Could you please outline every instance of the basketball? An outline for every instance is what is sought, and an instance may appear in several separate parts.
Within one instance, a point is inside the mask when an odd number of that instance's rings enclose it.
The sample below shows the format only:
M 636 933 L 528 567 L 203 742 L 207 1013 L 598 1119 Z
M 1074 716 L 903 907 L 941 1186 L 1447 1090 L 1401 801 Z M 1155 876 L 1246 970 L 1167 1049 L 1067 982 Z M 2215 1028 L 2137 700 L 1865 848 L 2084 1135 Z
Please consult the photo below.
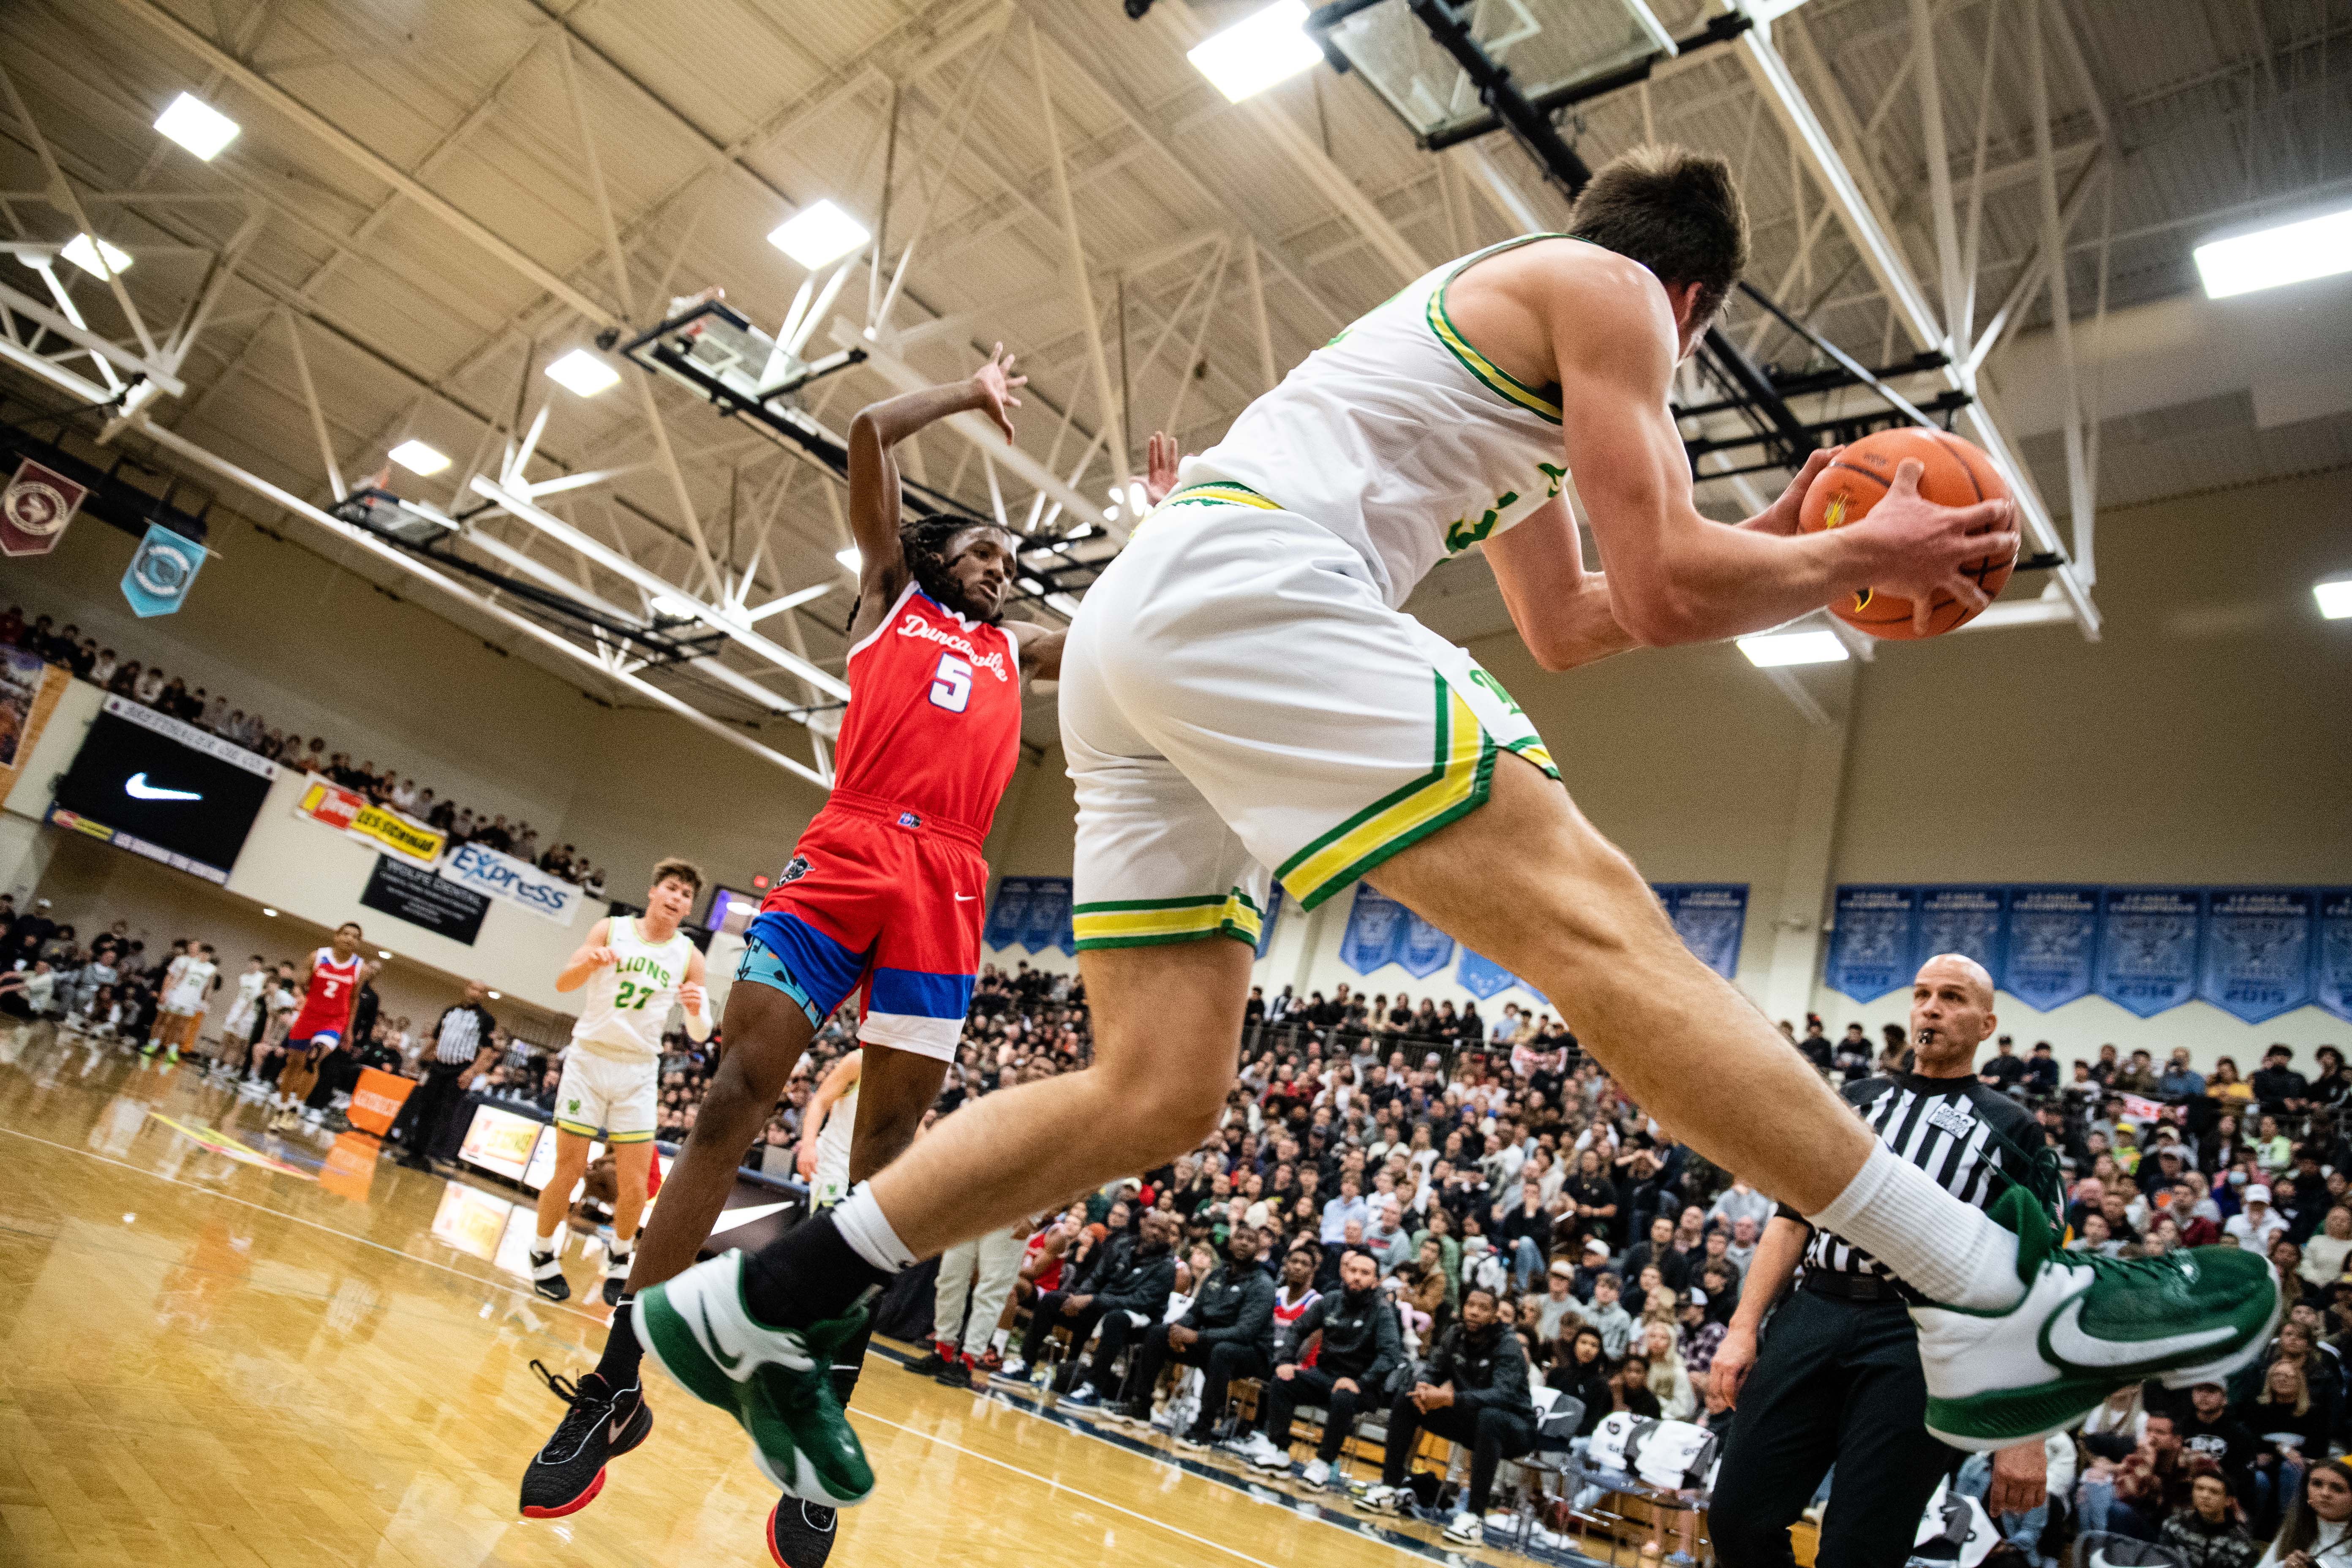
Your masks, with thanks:
M 1801 528 L 1810 531 L 1842 526 L 1866 515 L 1893 485 L 1898 465 L 1908 458 L 1924 465 L 1917 493 L 1942 506 L 1962 506 L 2009 496 L 2010 491 L 1986 453 L 1967 440 L 1941 431 L 1908 426 L 1877 433 L 1847 446 L 1809 488 L 1801 512 Z M 1940 591 L 1933 603 L 1927 631 L 1915 629 L 1912 600 L 1866 589 L 1828 607 L 1841 619 L 1878 637 L 1905 639 L 1942 635 L 1968 623 L 1977 613 Z M 1982 557 L 1963 568 L 1990 598 L 1997 597 L 2011 576 L 2015 557 Z

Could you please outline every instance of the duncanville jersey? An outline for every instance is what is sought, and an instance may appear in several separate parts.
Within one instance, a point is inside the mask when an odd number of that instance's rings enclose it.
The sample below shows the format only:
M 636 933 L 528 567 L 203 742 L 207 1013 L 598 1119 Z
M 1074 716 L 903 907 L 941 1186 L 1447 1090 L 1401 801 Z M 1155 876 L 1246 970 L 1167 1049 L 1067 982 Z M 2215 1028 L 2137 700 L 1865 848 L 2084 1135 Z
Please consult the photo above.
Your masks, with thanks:
M 340 1037 L 348 1026 L 363 961 L 356 952 L 348 962 L 338 962 L 331 948 L 318 950 L 313 957 L 312 973 L 299 1010 L 288 1036 L 298 1042 L 324 1034 Z
M 916 827 L 932 819 L 983 838 L 1017 760 L 1021 713 L 1020 663 L 1012 635 L 1003 627 L 983 625 L 945 608 L 910 582 L 878 626 L 850 651 L 846 675 L 852 692 L 836 742 L 835 798 L 859 799 L 914 816 Z
M 1456 331 L 1446 308 L 1446 288 L 1474 262 L 1521 245 L 1564 237 L 1538 234 L 1514 239 L 1447 264 L 1422 277 L 1319 348 L 1239 415 L 1222 441 L 1181 465 L 1179 493 L 1163 505 L 1229 503 L 1283 509 L 1330 531 L 1362 557 L 1388 606 L 1399 608 L 1434 564 L 1515 525 L 1565 488 L 1566 473 L 1558 386 L 1528 387 L 1491 363 Z
M 2047 1142 L 2034 1116 L 2011 1098 L 1979 1082 L 1975 1077 L 1931 1078 L 1907 1073 L 1870 1079 L 1845 1087 L 1841 1092 L 1884 1145 L 1925 1172 L 1955 1197 L 1982 1209 L 2015 1182 L 2040 1196 L 2056 1222 L 2058 1192 L 2053 1169 L 2040 1156 Z M 1816 1227 L 1803 1257 L 1803 1269 L 1884 1279 L 1892 1277 L 1874 1257 L 1832 1232 Z M 1780 1213 L 1806 1223 L 1785 1205 Z
M 634 1061 L 655 1061 L 660 1058 L 662 1031 L 687 973 L 694 944 L 681 931 L 659 944 L 646 940 L 636 918 L 616 915 L 610 918 L 608 941 L 616 963 L 594 971 L 585 984 L 582 1015 L 572 1035 L 574 1045 L 593 1054 Z

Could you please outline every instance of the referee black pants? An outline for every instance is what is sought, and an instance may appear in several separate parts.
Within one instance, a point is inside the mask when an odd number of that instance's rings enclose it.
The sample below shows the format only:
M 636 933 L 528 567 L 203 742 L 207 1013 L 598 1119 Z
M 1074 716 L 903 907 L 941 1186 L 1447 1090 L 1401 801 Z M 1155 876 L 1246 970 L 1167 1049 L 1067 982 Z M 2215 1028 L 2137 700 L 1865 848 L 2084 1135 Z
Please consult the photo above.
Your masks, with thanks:
M 457 1080 L 469 1064 L 436 1063 L 431 1064 L 425 1078 L 410 1098 L 415 1116 L 410 1127 L 409 1160 L 421 1163 L 436 1153 L 443 1126 L 454 1106 L 462 1100 L 464 1092 Z
M 1794 1563 L 1789 1532 L 1834 1463 L 1835 1475 L 1816 1559 L 1817 1568 L 1882 1568 L 1906 1561 L 1926 1505 L 1958 1453 L 1928 1435 L 1924 1426 L 1926 1394 L 1915 1329 L 1900 1301 L 1855 1302 L 1800 1289 L 1787 1300 L 1771 1320 L 1740 1399 L 1713 1496 L 1708 1524 L 1723 1568 L 1786 1568 Z

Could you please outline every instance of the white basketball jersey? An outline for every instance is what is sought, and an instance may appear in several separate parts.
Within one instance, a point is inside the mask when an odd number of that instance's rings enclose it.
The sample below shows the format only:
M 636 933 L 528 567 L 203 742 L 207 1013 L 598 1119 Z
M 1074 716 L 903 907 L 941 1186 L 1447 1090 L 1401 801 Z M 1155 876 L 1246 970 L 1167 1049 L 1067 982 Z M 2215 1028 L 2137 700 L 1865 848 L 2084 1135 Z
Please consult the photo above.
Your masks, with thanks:
M 1399 607 L 1436 563 L 1507 530 L 1563 489 L 1567 479 L 1557 387 L 1527 387 L 1489 362 L 1455 331 L 1445 310 L 1445 286 L 1471 263 L 1520 245 L 1558 236 L 1529 235 L 1454 261 L 1421 278 L 1318 350 L 1243 412 L 1222 441 L 1181 465 L 1181 486 L 1239 483 L 1267 502 L 1329 529 L 1361 554 L 1387 604 Z
M 850 1156 L 857 1110 L 857 1097 L 862 1085 L 862 1076 L 835 1101 L 820 1133 L 816 1168 L 813 1178 L 812 1195 L 818 1207 L 839 1202 L 847 1194 Z M 862 1051 L 855 1054 L 862 1058 Z
M 610 916 L 608 944 L 616 955 L 616 962 L 593 973 L 585 984 L 583 1013 L 572 1035 L 574 1046 L 598 1055 L 633 1060 L 658 1060 L 665 1025 L 687 974 L 693 944 L 682 931 L 658 945 L 645 940 L 634 917 Z

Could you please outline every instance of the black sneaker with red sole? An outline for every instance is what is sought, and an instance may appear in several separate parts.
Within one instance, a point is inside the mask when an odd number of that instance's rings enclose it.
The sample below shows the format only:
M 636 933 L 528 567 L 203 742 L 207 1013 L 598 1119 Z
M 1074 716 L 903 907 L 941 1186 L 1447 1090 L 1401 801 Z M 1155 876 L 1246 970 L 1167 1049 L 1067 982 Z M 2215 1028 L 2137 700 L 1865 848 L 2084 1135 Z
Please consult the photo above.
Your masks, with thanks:
M 773 1509 L 768 1521 L 767 1541 L 772 1561 L 780 1568 L 822 1568 L 831 1554 L 836 1535 L 838 1511 L 824 1505 L 783 1495 Z
M 640 1446 L 649 1435 L 653 1421 L 639 1382 L 619 1391 L 612 1390 L 601 1375 L 592 1371 L 575 1382 L 550 1372 L 535 1359 L 530 1367 L 570 1409 L 550 1441 L 530 1462 L 520 1486 L 520 1511 L 524 1518 L 557 1519 L 577 1512 L 593 1500 L 604 1484 L 608 1461 Z
M 934 1376 L 955 1358 L 955 1352 L 935 1342 L 931 1348 L 921 1357 L 908 1364 L 908 1370 L 920 1375 Z

